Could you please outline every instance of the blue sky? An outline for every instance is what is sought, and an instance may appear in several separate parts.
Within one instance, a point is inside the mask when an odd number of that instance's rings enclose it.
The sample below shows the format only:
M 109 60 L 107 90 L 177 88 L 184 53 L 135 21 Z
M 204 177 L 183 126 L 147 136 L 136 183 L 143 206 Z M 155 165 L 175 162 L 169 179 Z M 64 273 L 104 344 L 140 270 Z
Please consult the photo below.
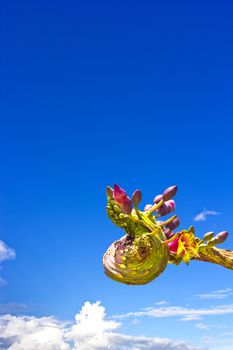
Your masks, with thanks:
M 214 350 L 232 350 L 233 326 L 233 285 L 232 272 L 210 264 L 193 262 L 188 266 L 169 266 L 162 276 L 146 286 L 130 287 L 116 283 L 104 275 L 101 260 L 106 248 L 123 233 L 105 217 L 105 187 L 117 183 L 130 194 L 138 187 L 143 191 L 143 204 L 150 203 L 154 196 L 170 185 L 177 184 L 179 188 L 176 198 L 177 213 L 181 219 L 181 229 L 194 224 L 198 236 L 210 230 L 233 232 L 232 217 L 232 159 L 232 85 L 233 75 L 232 18 L 233 6 L 230 1 L 149 1 L 145 3 L 137 1 L 111 2 L 79 1 L 53 2 L 9 1 L 2 4 L 1 67 L 1 191 L 0 238 L 5 244 L 1 267 L 0 311 L 5 314 L 17 315 L 17 321 L 26 324 L 22 335 L 23 350 L 46 349 L 44 344 L 26 348 L 28 316 L 32 317 L 38 330 L 46 318 L 53 315 L 55 323 L 73 319 L 76 313 L 80 324 L 69 332 L 78 337 L 80 330 L 94 325 L 89 323 L 93 317 L 102 327 L 99 331 L 106 343 L 81 345 L 80 335 L 75 341 L 75 349 L 106 349 L 109 344 L 115 349 L 133 349 L 143 342 L 154 350 L 158 349 L 158 339 L 162 339 L 165 349 L 179 349 L 178 341 L 184 341 L 189 349 L 199 347 Z M 195 216 L 206 210 L 218 212 L 218 215 L 207 215 L 205 221 L 194 221 Z M 155 308 L 159 317 L 137 314 L 145 308 Z M 57 343 L 48 350 L 68 349 L 68 343 L 64 339 L 64 344 Z M 232 234 L 222 246 L 233 250 Z M 79 311 L 87 308 L 87 320 Z M 98 302 L 106 308 L 106 319 Z M 6 340 L 10 336 L 4 327 Z

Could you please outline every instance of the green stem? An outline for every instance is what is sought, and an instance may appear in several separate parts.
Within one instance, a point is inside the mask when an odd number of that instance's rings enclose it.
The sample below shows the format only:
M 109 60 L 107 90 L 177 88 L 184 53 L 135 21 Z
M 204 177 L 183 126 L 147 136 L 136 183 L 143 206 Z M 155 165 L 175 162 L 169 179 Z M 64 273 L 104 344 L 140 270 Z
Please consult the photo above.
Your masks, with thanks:
M 178 215 L 174 215 L 167 220 L 160 224 L 161 228 L 162 227 L 166 225 L 172 221 L 173 221 L 173 218 L 174 220 L 177 216 Z
M 155 211 L 162 205 L 164 204 L 164 200 L 162 199 L 158 204 L 154 204 L 146 213 L 148 217 L 149 216 Z
M 222 249 L 216 248 L 208 248 L 207 246 L 207 248 L 200 251 L 197 255 L 192 258 L 193 260 L 197 260 L 205 262 L 213 263 L 224 266 L 225 268 L 232 269 L 233 271 L 233 251 L 229 250 Z

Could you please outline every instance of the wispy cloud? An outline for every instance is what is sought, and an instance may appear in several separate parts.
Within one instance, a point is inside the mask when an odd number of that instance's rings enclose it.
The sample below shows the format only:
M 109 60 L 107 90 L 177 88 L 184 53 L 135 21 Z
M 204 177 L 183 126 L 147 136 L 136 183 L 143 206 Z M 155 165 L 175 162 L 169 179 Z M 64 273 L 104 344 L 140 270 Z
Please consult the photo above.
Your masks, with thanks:
M 69 323 L 61 321 L 53 317 L 43 317 L 39 318 L 31 316 L 16 316 L 8 315 L 0 316 L 0 348 L 3 350 L 59 350 L 104 350 L 108 349 L 115 350 L 125 349 L 130 350 L 162 350 L 198 350 L 198 349 L 184 342 L 175 341 L 165 338 L 126 335 L 115 331 L 120 327 L 120 323 L 114 320 L 109 320 L 106 316 L 104 307 L 98 302 L 93 304 L 86 302 L 83 306 L 80 312 L 76 314 L 74 323 Z
M 168 304 L 168 302 L 164 300 L 154 303 L 159 306 L 166 305 Z
M 28 305 L 21 303 L 0 303 L 0 314 L 13 314 L 22 313 L 28 311 L 29 309 Z
M 216 211 L 204 209 L 203 211 L 198 214 L 194 217 L 194 221 L 204 221 L 206 220 L 208 216 L 212 216 L 219 215 L 220 213 Z
M 233 304 L 229 304 L 215 307 L 207 308 L 186 308 L 178 306 L 158 307 L 151 307 L 140 311 L 132 312 L 120 315 L 115 315 L 114 318 L 119 320 L 130 317 L 147 317 L 158 318 L 179 317 L 181 321 L 186 321 L 202 319 L 204 316 L 215 315 L 220 315 L 233 314 Z
M 0 265 L 3 261 L 7 260 L 14 259 L 16 255 L 15 251 L 11 248 L 7 246 L 4 242 L 0 240 Z M 5 279 L 0 276 L 0 286 L 4 286 L 7 282 L 6 283 Z M 0 267 L 1 269 L 1 264 Z
M 226 288 L 224 289 L 218 290 L 207 293 L 199 294 L 195 295 L 200 299 L 205 299 L 203 300 L 210 299 L 217 299 L 217 300 L 226 298 L 231 295 L 233 294 L 233 290 L 230 288 Z
M 196 323 L 195 326 L 200 329 L 205 331 L 209 331 L 210 329 L 210 327 L 204 323 Z
M 5 260 L 14 259 L 16 254 L 15 255 L 15 251 L 11 248 L 7 246 L 4 242 L 0 240 L 0 262 Z

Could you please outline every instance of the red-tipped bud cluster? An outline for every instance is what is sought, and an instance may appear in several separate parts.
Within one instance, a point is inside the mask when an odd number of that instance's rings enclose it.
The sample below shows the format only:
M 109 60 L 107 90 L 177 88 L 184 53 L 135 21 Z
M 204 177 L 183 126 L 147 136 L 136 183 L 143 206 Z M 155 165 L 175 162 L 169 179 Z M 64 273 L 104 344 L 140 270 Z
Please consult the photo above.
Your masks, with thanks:
M 175 210 L 175 204 L 174 200 L 169 200 L 166 202 L 161 206 L 157 209 L 157 212 L 162 216 L 169 214 Z
M 168 201 L 169 200 L 176 195 L 176 194 L 178 187 L 176 186 L 172 186 L 168 188 L 164 191 L 162 196 L 164 201 Z
M 130 214 L 132 210 L 132 202 L 131 200 L 124 190 L 117 185 L 115 183 L 113 191 L 113 197 L 117 204 L 121 207 L 122 211 L 126 214 Z
M 134 205 L 137 209 L 139 203 L 141 202 L 142 198 L 142 193 L 141 191 L 137 189 L 137 191 L 136 189 L 132 196 L 132 200 L 134 204 Z

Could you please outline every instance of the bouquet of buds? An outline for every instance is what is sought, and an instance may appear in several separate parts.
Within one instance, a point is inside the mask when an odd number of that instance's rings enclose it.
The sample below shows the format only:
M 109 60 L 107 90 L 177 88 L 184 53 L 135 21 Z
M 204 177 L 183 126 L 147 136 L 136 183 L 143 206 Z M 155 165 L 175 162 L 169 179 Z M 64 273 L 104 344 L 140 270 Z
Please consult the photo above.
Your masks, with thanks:
M 175 210 L 175 201 L 172 199 L 175 195 L 177 191 L 177 186 L 172 186 L 166 189 L 163 193 L 156 196 L 153 201 L 153 204 L 147 204 L 142 212 L 138 207 L 142 199 L 142 194 L 140 190 L 136 190 L 130 198 L 124 190 L 117 185 L 112 188 L 108 186 L 106 190 L 107 196 L 107 212 L 108 216 L 115 225 L 124 229 L 126 234 L 110 246 L 103 257 L 103 264 L 106 274 L 111 278 L 119 282 L 136 285 L 148 283 L 160 275 L 165 269 L 168 263 L 172 263 L 178 265 L 182 262 L 189 264 L 190 260 L 196 260 L 209 262 L 221 265 L 229 269 L 233 269 L 233 251 L 216 248 L 215 246 L 225 241 L 228 235 L 228 231 L 223 231 L 214 236 L 214 232 L 207 232 L 202 239 L 195 236 L 194 226 L 190 226 L 188 230 L 174 231 L 180 224 L 180 220 L 176 215 L 164 220 L 163 217 L 171 213 Z

